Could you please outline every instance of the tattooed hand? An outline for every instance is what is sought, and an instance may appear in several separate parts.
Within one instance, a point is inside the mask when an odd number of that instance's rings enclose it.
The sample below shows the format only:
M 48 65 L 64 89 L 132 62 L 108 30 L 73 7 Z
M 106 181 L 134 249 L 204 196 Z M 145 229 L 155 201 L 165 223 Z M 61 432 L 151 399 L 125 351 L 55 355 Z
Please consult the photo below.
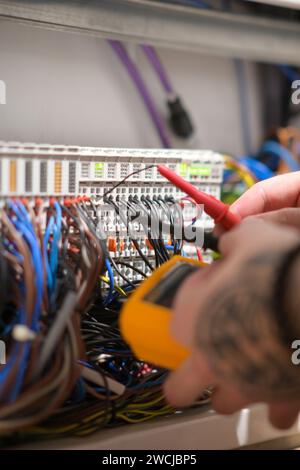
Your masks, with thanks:
M 213 386 L 215 390 L 212 399 L 212 407 L 222 413 L 232 413 L 251 403 L 265 401 L 269 406 L 270 420 L 274 425 L 284 428 L 292 425 L 300 409 L 300 368 L 292 364 L 291 359 L 292 350 L 282 341 L 279 328 L 272 306 L 273 287 L 278 265 L 284 253 L 299 242 L 299 231 L 251 218 L 241 223 L 239 227 L 222 236 L 220 242 L 220 247 L 223 257 L 221 261 L 192 275 L 183 285 L 177 295 L 172 323 L 172 333 L 176 339 L 192 349 L 192 355 L 177 371 L 171 374 L 165 386 L 166 395 L 171 404 L 181 407 L 189 405 L 198 398 L 202 390 L 208 386 Z M 290 281 L 291 293 L 294 297 L 291 307 L 291 321 L 295 328 L 295 339 L 300 338 L 300 316 L 297 312 L 299 303 L 300 260 L 295 263 Z

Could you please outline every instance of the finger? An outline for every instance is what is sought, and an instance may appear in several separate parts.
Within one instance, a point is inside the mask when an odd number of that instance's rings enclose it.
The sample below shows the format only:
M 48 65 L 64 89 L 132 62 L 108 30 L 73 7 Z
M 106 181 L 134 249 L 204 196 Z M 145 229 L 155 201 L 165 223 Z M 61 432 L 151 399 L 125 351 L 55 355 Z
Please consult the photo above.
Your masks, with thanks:
M 286 208 L 275 211 L 267 212 L 262 214 L 256 215 L 255 218 L 261 219 L 267 222 L 279 224 L 296 228 L 296 229 L 300 229 L 300 208 Z
M 257 183 L 242 195 L 231 207 L 235 211 L 243 218 L 253 215 L 269 211 L 281 209 L 287 207 L 298 207 L 300 204 L 300 172 L 295 172 L 284 175 L 279 175 L 264 181 Z
M 176 408 L 186 407 L 190 405 L 200 397 L 205 388 L 211 385 L 215 379 L 208 366 L 207 363 L 200 353 L 197 352 L 185 361 L 181 367 L 170 375 L 164 385 L 164 389 L 166 397 L 170 404 Z
M 215 411 L 221 414 L 231 414 L 254 402 L 248 397 L 243 396 L 240 392 L 235 389 L 231 387 L 225 386 L 222 384 L 213 394 L 211 399 L 212 407 Z
M 283 404 L 273 404 L 269 406 L 269 419 L 272 425 L 280 429 L 287 429 L 291 427 L 295 422 L 298 416 L 300 407 L 299 403 L 295 404 L 285 403 Z

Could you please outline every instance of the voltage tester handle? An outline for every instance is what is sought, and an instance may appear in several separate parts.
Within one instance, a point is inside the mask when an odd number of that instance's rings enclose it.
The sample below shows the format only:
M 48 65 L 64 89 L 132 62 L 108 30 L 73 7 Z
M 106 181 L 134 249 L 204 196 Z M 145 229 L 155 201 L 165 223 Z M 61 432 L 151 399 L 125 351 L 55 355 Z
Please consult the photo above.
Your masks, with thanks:
M 187 276 L 198 269 L 202 269 L 205 264 L 195 260 L 179 256 L 173 256 L 170 260 L 165 263 L 155 270 L 150 277 L 143 281 L 125 302 L 120 315 L 120 327 L 122 335 L 137 357 L 142 360 L 167 369 L 176 369 L 190 354 L 190 350 L 176 341 L 172 336 L 170 330 L 170 324 L 172 317 L 172 304 L 178 289 Z

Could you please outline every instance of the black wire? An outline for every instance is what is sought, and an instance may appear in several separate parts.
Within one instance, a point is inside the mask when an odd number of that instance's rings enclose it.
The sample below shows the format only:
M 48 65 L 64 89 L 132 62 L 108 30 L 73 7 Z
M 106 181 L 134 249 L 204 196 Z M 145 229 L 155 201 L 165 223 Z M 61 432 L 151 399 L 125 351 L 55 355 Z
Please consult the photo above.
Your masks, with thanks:
M 145 278 L 147 278 L 148 277 L 146 273 L 133 265 L 122 260 L 123 261 L 120 260 L 116 261 L 116 264 L 123 265 L 128 268 L 132 270 L 137 272 L 137 273 L 141 275 Z
M 115 261 L 112 257 L 110 257 L 110 261 L 113 267 L 119 276 L 129 285 L 135 289 L 136 287 L 130 280 L 129 278 L 120 271 Z
M 165 200 L 163 200 L 161 196 L 158 196 L 157 200 L 158 204 L 160 204 L 163 209 L 164 207 L 164 212 L 166 215 L 170 225 L 170 231 L 169 231 L 172 243 L 174 247 L 174 255 L 179 254 L 181 253 L 183 241 L 181 236 L 181 239 L 175 239 L 175 230 L 174 215 L 171 209 Z M 175 203 L 172 203 L 173 207 Z
M 134 246 L 138 252 L 140 256 L 149 268 L 152 272 L 153 270 L 153 268 L 147 258 L 142 251 L 137 240 L 138 239 L 136 239 L 130 235 L 130 238 Z M 114 202 L 112 196 L 109 198 L 109 202 L 112 203 L 125 226 L 126 228 L 126 224 L 127 222 L 124 218 L 119 206 Z M 118 201 L 121 203 L 123 203 L 123 201 Z
M 160 266 L 165 261 L 161 253 L 159 245 L 157 239 L 152 238 L 151 228 L 148 227 L 148 238 L 153 248 L 155 253 L 156 267 Z M 151 214 L 151 207 L 149 203 L 148 199 L 143 196 L 142 195 L 141 202 L 142 205 L 146 211 L 148 218 L 149 221 L 149 217 L 151 221 L 152 212 Z
M 134 175 L 152 168 L 157 166 L 158 165 L 154 164 L 143 168 L 141 168 L 129 174 L 114 186 L 109 190 L 104 193 L 103 195 L 99 196 L 98 200 L 104 199 L 104 198 L 118 187 L 122 185 L 127 179 Z
M 169 254 L 165 246 L 164 240 L 162 238 L 162 222 L 161 217 L 158 211 L 154 201 L 152 201 L 150 197 L 146 197 L 146 201 L 147 201 L 149 206 L 150 206 L 151 215 L 153 215 L 152 209 L 154 212 L 154 216 L 156 217 L 156 221 L 158 225 L 158 233 L 156 233 L 157 239 L 156 241 L 159 252 L 161 254 L 162 260 L 163 263 L 169 260 L 170 258 Z
M 155 241 L 151 236 L 151 230 L 149 226 L 149 219 L 151 222 L 151 214 L 136 200 L 138 199 L 132 199 L 132 200 L 125 203 L 128 208 L 134 210 L 133 205 L 137 206 L 139 210 L 139 215 L 141 210 L 146 214 L 147 218 L 147 225 L 143 224 L 145 236 L 147 237 L 151 244 L 154 243 L 155 246 L 155 242 Z M 149 268 L 153 271 L 154 268 L 152 266 L 149 262 L 145 255 L 142 253 L 141 257 L 145 262 Z M 159 264 L 156 263 L 156 268 Z M 140 220 L 143 221 L 143 219 Z

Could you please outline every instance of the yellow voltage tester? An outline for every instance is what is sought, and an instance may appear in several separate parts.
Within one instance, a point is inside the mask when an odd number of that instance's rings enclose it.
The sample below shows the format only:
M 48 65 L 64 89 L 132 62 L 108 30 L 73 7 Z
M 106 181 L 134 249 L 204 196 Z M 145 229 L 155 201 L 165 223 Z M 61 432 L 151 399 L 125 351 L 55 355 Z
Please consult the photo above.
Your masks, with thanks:
M 143 360 L 168 369 L 176 369 L 189 355 L 189 350 L 174 340 L 171 335 L 170 330 L 170 324 L 172 313 L 172 306 L 177 290 L 185 279 L 196 270 L 200 269 L 207 264 L 180 256 L 174 256 L 171 260 L 165 263 L 160 267 L 133 292 L 124 305 L 121 312 L 120 321 L 121 333 L 137 357 Z

